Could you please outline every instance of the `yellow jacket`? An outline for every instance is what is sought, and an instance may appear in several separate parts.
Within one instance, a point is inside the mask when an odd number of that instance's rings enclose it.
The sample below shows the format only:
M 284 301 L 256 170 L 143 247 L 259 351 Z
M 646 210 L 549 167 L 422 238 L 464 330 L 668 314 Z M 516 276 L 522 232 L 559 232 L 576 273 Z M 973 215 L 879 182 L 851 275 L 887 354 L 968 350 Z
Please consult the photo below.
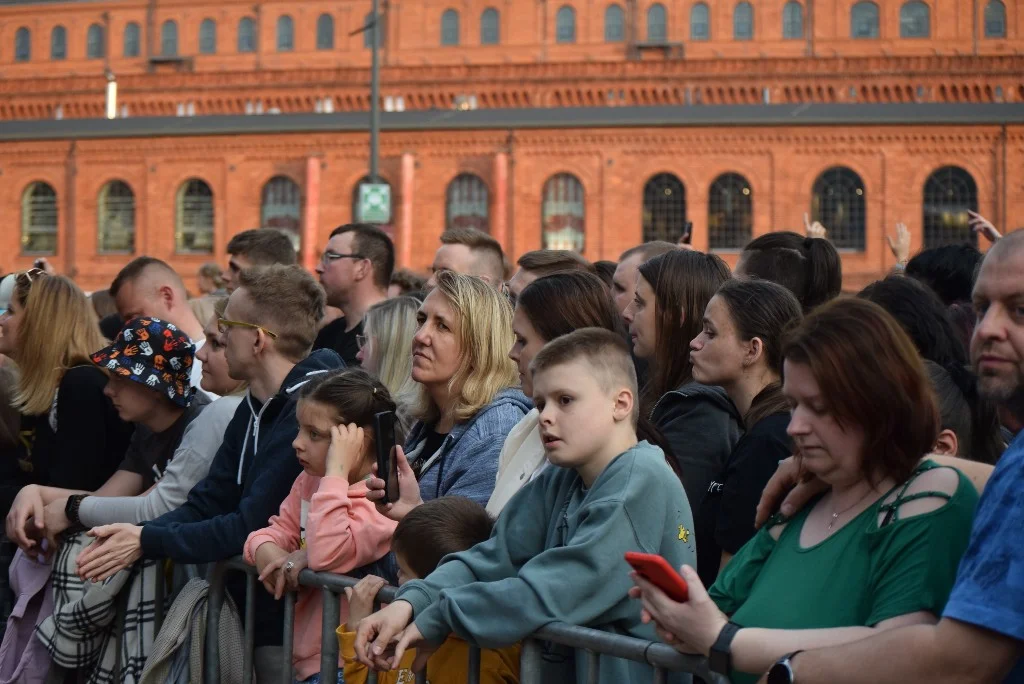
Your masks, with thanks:
M 468 663 L 469 645 L 458 637 L 450 636 L 430 658 L 427 665 L 427 684 L 464 684 L 468 679 Z M 520 646 L 516 645 L 499 650 L 485 649 L 481 650 L 481 661 L 480 684 L 518 684 L 519 676 Z M 369 669 L 357 660 L 354 647 L 355 632 L 348 631 L 348 626 L 343 624 L 337 630 L 341 654 L 344 662 L 344 680 L 346 684 L 366 684 Z M 398 669 L 378 673 L 378 684 L 414 684 L 415 678 L 411 668 L 415 657 L 415 648 L 405 653 Z

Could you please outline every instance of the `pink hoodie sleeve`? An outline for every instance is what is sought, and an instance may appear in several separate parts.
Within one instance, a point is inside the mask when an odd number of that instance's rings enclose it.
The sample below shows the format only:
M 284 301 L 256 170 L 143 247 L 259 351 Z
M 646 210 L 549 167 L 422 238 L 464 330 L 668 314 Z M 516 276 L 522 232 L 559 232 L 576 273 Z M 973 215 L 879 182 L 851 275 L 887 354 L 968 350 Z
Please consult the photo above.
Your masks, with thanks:
M 312 496 L 307 517 L 307 547 L 309 568 L 315 571 L 345 573 L 383 557 L 389 550 L 396 523 L 378 513 L 374 504 L 366 498 L 366 484 L 362 482 L 352 485 L 342 478 L 328 476 L 321 479 L 318 491 Z
M 279 514 L 270 517 L 268 527 L 251 532 L 245 544 L 243 552 L 245 561 L 251 565 L 255 565 L 255 554 L 260 545 L 267 542 L 272 542 L 289 553 L 298 549 L 300 542 L 301 495 L 302 483 L 305 474 L 301 473 L 295 481 L 288 495 L 280 506 Z

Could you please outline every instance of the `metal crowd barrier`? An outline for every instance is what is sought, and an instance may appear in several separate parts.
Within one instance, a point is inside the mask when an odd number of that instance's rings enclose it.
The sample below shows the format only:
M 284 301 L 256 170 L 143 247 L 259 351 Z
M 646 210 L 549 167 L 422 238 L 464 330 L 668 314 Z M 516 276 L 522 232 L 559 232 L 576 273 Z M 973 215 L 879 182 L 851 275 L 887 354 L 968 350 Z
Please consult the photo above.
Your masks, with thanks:
M 551 623 L 523 640 L 520 665 L 520 684 L 540 684 L 543 667 L 543 643 L 548 642 L 586 651 L 588 664 L 587 682 L 599 682 L 600 655 L 604 655 L 648 664 L 653 668 L 653 684 L 664 684 L 669 673 L 689 673 L 699 677 L 709 684 L 729 684 L 728 679 L 709 670 L 707 658 L 684 655 L 664 644 L 562 623 Z M 211 571 L 207 618 L 204 671 L 204 684 L 219 684 L 220 666 L 218 634 L 225 591 L 225 577 L 230 572 L 243 572 L 246 576 L 243 677 L 243 684 L 252 684 L 254 656 L 254 604 L 257 587 L 256 569 L 237 557 L 217 564 Z M 339 646 L 336 630 L 340 623 L 340 599 L 346 587 L 353 587 L 359 580 L 348 576 L 314 572 L 307 569 L 299 575 L 301 586 L 322 590 L 323 612 L 320 680 L 324 684 L 333 684 L 336 680 L 339 656 Z M 282 652 L 284 664 L 281 684 L 292 684 L 292 661 L 295 593 L 285 593 Z M 471 645 L 469 654 L 468 684 L 479 684 L 481 655 L 479 648 Z M 398 588 L 387 585 L 380 590 L 375 600 L 375 609 L 394 600 Z M 416 684 L 426 684 L 426 671 L 416 674 Z M 370 670 L 368 684 L 377 684 L 377 674 Z

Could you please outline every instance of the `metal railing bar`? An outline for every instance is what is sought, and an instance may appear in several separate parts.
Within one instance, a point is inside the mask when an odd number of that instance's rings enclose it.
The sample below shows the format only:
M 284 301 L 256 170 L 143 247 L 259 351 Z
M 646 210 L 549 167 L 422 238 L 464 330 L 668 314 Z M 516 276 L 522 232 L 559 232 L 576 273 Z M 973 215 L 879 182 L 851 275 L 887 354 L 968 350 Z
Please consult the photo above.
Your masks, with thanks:
M 332 684 L 336 682 L 339 656 L 339 644 L 336 634 L 336 630 L 340 623 L 340 605 L 338 595 L 327 588 L 322 588 L 322 628 L 320 681 L 325 684 Z
M 255 594 L 257 577 L 255 572 L 246 572 L 245 616 L 244 633 L 244 639 L 245 643 L 243 655 L 243 684 L 253 684 L 255 623 Z
M 481 675 L 481 649 L 476 646 L 470 645 L 468 656 L 468 684 L 479 684 Z
M 587 680 L 588 684 L 597 684 L 600 680 L 600 654 L 596 652 L 588 650 L 587 653 L 587 659 L 588 663 L 587 668 Z

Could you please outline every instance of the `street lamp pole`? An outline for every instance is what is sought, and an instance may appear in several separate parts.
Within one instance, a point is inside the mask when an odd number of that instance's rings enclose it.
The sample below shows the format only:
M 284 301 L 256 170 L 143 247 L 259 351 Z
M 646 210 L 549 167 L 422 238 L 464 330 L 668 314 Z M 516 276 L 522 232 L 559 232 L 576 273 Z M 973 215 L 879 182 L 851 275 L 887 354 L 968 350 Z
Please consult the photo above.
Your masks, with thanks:
M 379 93 L 380 81 L 379 66 L 379 15 L 378 0 L 372 0 L 371 20 L 370 22 L 372 59 L 371 63 L 370 112 L 370 152 L 369 173 L 370 183 L 377 183 L 379 179 L 378 169 L 379 163 L 379 130 L 380 126 Z

